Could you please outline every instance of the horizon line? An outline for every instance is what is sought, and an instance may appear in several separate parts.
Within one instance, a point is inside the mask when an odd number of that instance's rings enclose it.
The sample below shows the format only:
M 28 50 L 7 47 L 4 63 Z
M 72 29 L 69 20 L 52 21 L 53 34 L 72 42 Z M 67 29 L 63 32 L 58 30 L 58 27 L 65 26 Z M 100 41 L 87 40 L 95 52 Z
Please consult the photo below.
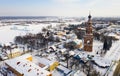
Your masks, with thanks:
M 86 16 L 51 16 L 53 15 L 49 16 L 50 15 L 46 16 L 48 15 L 44 16 L 39 16 L 41 15 L 36 16 L 35 14 L 35 16 L 31 15 L 27 15 L 29 16 L 25 15 L 21 16 L 21 15 L 16 16 L 12 16 L 6 15 L 7 16 L 3 15 L 5 16 L 0 16 L 1 17 L 88 17 Z M 99 17 L 120 17 L 120 16 L 92 16 L 92 18 Z

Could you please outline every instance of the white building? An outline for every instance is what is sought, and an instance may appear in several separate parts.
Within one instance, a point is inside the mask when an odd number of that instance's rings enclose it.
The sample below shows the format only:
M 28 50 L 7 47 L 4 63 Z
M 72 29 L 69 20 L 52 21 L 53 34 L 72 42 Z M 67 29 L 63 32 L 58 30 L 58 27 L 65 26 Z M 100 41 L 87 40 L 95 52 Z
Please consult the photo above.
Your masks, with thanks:
M 28 54 L 25 54 L 25 55 L 18 57 L 8 60 L 5 61 L 5 63 L 11 71 L 12 71 L 18 76 L 52 76 L 52 74 L 48 71 L 43 69 L 37 65 L 35 63 L 31 62 L 32 58 L 32 56 Z

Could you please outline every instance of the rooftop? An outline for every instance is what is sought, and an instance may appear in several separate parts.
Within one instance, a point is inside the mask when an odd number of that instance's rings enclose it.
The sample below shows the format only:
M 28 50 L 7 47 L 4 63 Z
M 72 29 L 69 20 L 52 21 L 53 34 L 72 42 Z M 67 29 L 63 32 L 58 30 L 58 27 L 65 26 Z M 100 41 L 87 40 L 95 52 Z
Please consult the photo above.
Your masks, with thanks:
M 50 74 L 50 72 L 48 72 L 48 71 L 41 68 L 37 65 L 36 64 L 29 61 L 30 60 L 24 59 L 30 56 L 32 55 L 26 54 L 25 55 L 18 57 L 8 60 L 5 61 L 5 63 L 17 71 L 25 76 L 46 76 Z

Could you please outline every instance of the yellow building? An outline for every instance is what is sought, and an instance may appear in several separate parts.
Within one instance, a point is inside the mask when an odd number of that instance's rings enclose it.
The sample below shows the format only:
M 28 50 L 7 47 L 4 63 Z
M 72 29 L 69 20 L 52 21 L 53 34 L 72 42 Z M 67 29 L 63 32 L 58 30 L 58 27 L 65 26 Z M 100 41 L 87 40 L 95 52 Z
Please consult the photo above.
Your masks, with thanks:
M 57 62 L 52 63 L 49 68 L 50 72 L 54 70 L 59 64 L 59 62 L 55 61 Z
M 12 58 L 16 57 L 21 55 L 20 49 L 12 49 L 10 54 L 10 50 L 7 50 L 7 54 L 10 59 L 12 55 Z

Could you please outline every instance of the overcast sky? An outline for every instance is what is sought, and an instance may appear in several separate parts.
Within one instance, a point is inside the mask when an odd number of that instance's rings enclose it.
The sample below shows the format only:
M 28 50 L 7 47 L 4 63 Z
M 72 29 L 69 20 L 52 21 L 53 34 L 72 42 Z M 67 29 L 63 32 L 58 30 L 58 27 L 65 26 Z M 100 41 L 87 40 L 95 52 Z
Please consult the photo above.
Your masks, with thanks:
M 92 14 L 94 16 L 120 16 L 120 0 L 0 0 L 0 16 L 87 16 L 89 12 L 90 10 Z

